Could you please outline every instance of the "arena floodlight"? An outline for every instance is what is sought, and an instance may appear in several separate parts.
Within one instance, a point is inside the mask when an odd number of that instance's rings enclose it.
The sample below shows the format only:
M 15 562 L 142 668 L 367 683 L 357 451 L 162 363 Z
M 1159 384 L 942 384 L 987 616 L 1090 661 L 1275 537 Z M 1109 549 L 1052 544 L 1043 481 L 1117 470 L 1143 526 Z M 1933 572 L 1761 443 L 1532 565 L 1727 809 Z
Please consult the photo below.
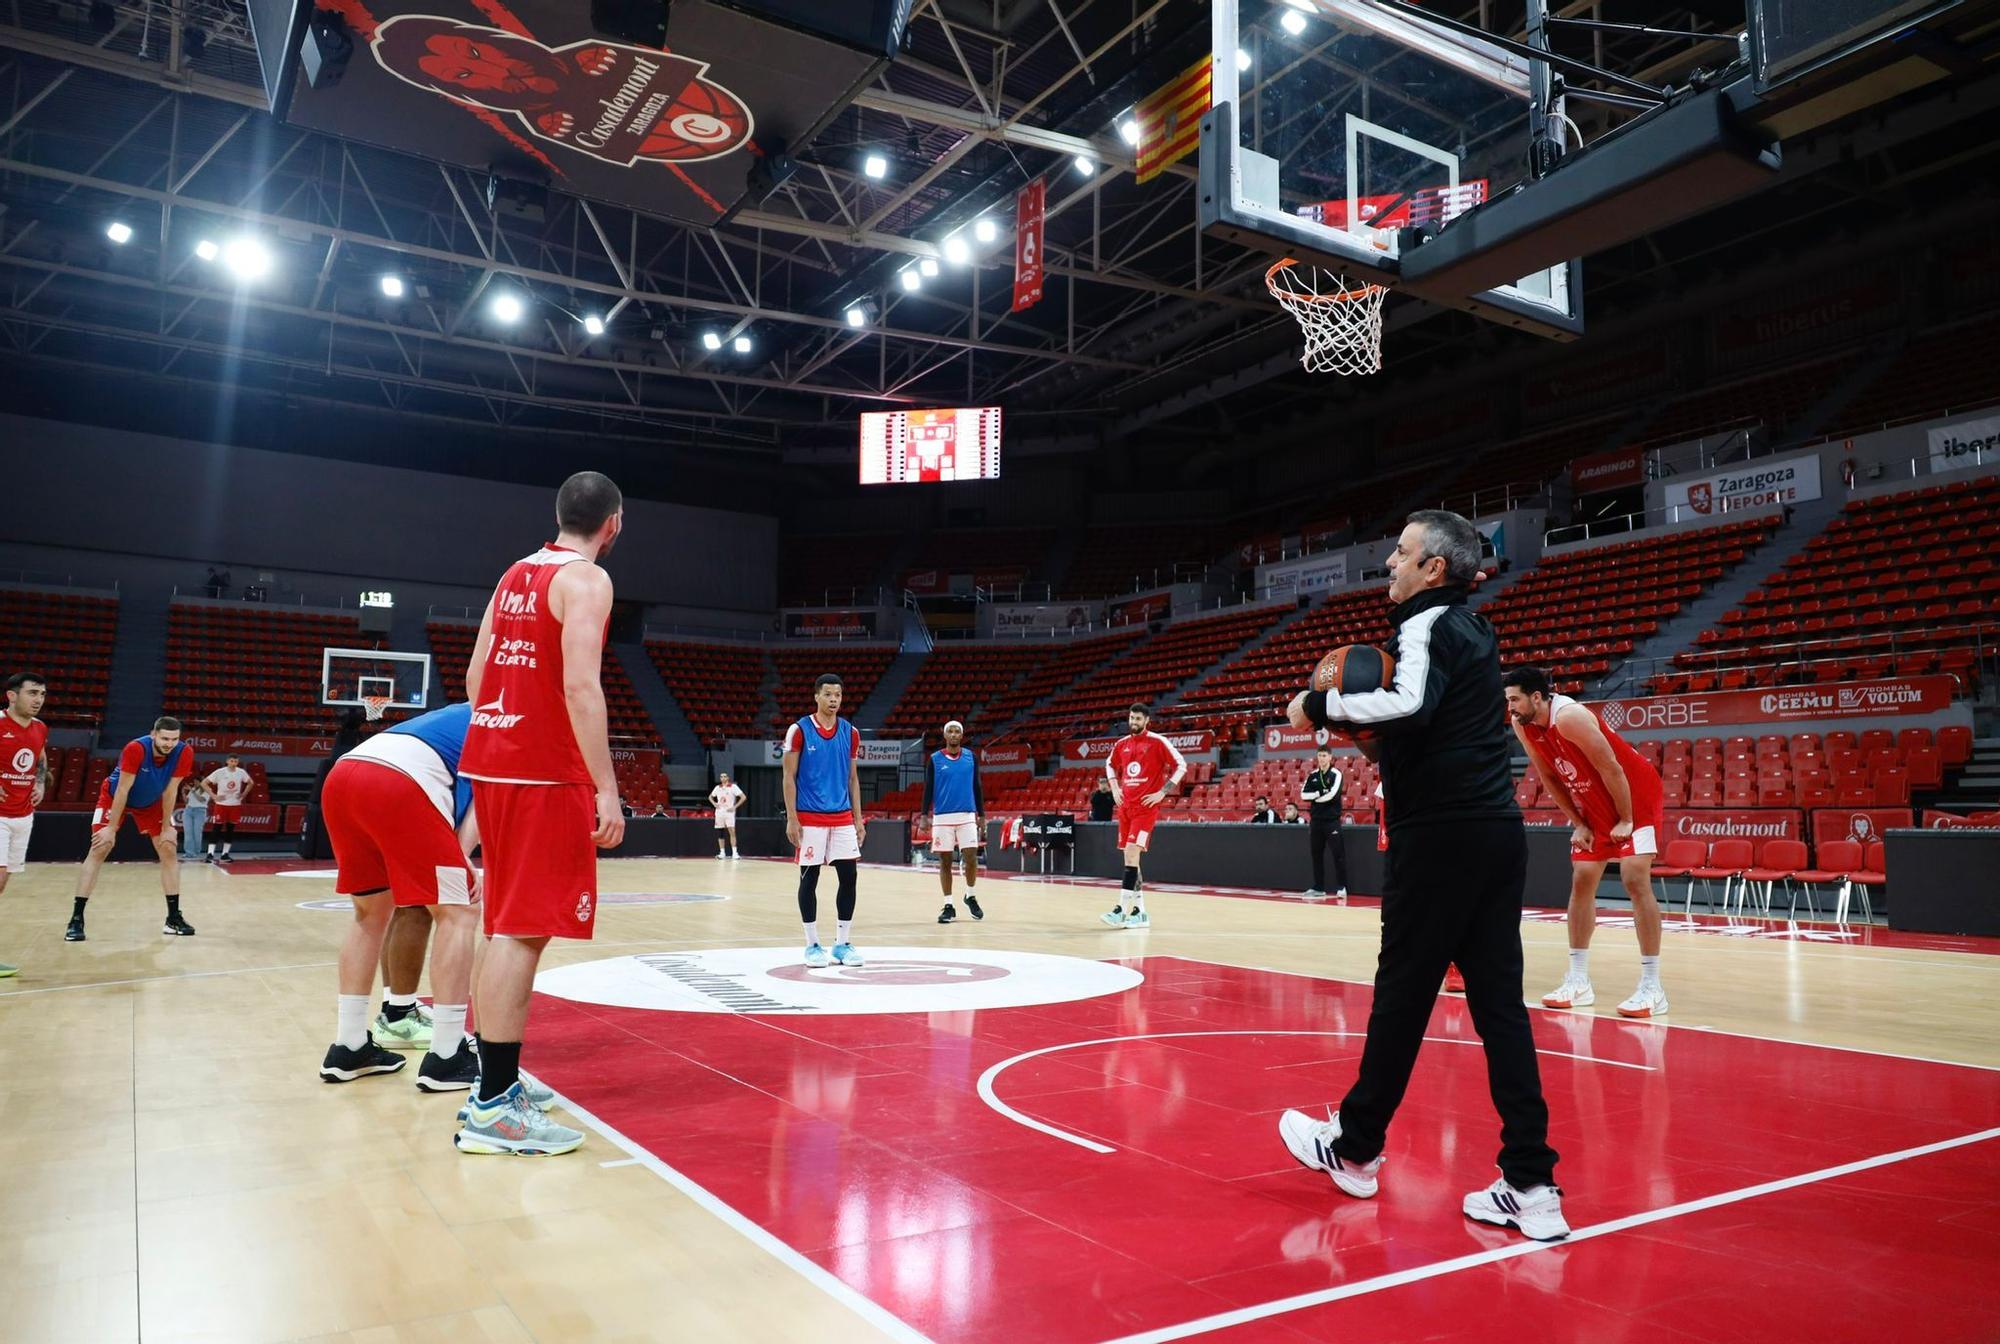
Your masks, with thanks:
M 214 262 L 220 254 L 220 247 L 210 239 L 202 239 L 196 244 L 195 253 L 198 258 L 205 262 Z
M 107 236 L 114 244 L 123 245 L 127 243 L 133 235 L 133 231 L 130 225 L 121 220 L 114 220 L 108 224 L 105 231 Z
M 721 349 L 722 341 L 720 335 L 712 331 L 703 332 L 701 339 L 704 348 L 711 351 Z
M 914 292 L 921 287 L 921 277 L 918 270 L 913 267 L 906 267 L 900 274 L 900 284 L 905 291 Z
M 1095 174 L 1097 165 L 1092 157 L 1082 154 L 1075 156 L 1074 163 L 1077 172 L 1087 177 Z
M 734 338 L 733 345 L 734 351 L 739 354 L 747 354 L 751 353 L 753 346 L 752 338 L 747 334 L 740 334 Z
M 865 313 L 860 305 L 855 305 L 845 309 L 845 320 L 850 328 L 860 328 L 866 325 L 867 318 Z
M 490 312 L 499 322 L 511 324 L 519 320 L 525 312 L 525 306 L 519 296 L 511 292 L 504 291 L 494 296 L 490 306 Z
M 221 248 L 221 258 L 236 280 L 247 283 L 260 279 L 269 273 L 273 265 L 273 259 L 269 251 L 260 240 L 252 236 L 244 235 L 231 240 Z
M 982 217 L 974 223 L 974 233 L 977 240 L 981 243 L 993 243 L 998 237 L 998 226 L 991 218 Z
M 587 334 L 594 337 L 603 334 L 606 329 L 605 319 L 596 314 L 587 314 L 582 320 L 582 324 Z
M 1280 25 L 1287 34 L 1295 37 L 1303 34 L 1307 25 L 1305 15 L 1295 8 L 1287 8 L 1280 18 Z
M 954 265 L 966 265 L 970 259 L 970 247 L 962 235 L 954 233 L 944 241 L 943 248 L 945 260 Z
M 940 268 L 936 259 L 931 257 L 924 257 L 918 263 L 918 269 L 924 279 L 934 278 L 939 274 Z
M 1120 119 L 1117 125 L 1118 132 L 1122 140 L 1129 145 L 1138 145 L 1140 138 L 1140 129 L 1136 120 L 1128 116 Z
M 381 292 L 384 296 L 393 299 L 399 299 L 403 297 L 406 291 L 405 281 L 399 275 L 391 274 L 385 274 L 380 277 L 379 284 Z
M 888 167 L 887 157 L 878 152 L 870 152 L 864 158 L 862 168 L 865 176 L 874 180 L 879 180 L 885 177 Z
M 1252 60 L 1248 52 L 1239 47 L 1235 53 L 1236 68 L 1240 72 L 1246 72 L 1251 68 Z

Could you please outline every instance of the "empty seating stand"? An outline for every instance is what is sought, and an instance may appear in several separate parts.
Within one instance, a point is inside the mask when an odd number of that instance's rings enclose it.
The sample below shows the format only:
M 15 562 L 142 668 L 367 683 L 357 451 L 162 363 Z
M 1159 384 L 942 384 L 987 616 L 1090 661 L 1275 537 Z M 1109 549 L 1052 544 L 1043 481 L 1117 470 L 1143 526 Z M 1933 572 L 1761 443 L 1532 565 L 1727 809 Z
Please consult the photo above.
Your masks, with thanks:
M 761 736 L 758 713 L 768 666 L 762 645 L 648 638 L 646 648 L 651 661 L 704 747 L 722 749 L 730 738 L 753 739 Z
M 356 615 L 331 609 L 273 607 L 250 602 L 176 600 L 169 608 L 163 709 L 191 727 L 237 729 L 270 734 L 307 735 L 331 734 L 336 724 L 336 712 L 322 703 L 322 654 L 327 647 L 380 648 L 381 640 L 362 634 Z
M 780 648 L 774 651 L 773 658 L 778 674 L 774 711 L 768 724 L 774 736 L 799 718 L 814 711 L 814 683 L 820 674 L 831 673 L 843 678 L 842 715 L 851 719 L 857 714 L 896 655 L 896 645 L 835 643 L 821 646 Z
M 887 579 L 883 572 L 902 537 L 897 533 L 870 533 L 866 534 L 787 536 L 783 540 L 780 604 L 787 606 L 839 604 L 854 600 L 854 593 L 870 590 Z
M 65 589 L 0 585 L 0 670 L 0 678 L 25 670 L 47 677 L 48 697 L 41 717 L 53 727 L 95 727 L 101 723 L 108 691 L 119 600 L 114 594 Z
M 2000 479 L 1989 476 L 1856 500 L 1797 556 L 1673 660 L 1675 671 L 1654 677 L 1651 687 L 1657 694 L 1944 673 L 1973 690 L 2000 634 Z
M 1232 740 L 1243 741 L 1258 724 L 1281 717 L 1284 704 L 1305 685 L 1313 667 L 1326 652 L 1346 644 L 1382 644 L 1389 636 L 1388 603 L 1381 584 L 1327 597 L 1268 642 L 1220 668 L 1186 693 L 1173 709 L 1177 725 L 1217 731 Z
M 606 700 L 610 741 L 615 745 L 663 749 L 658 732 L 617 657 L 607 648 L 600 664 L 600 679 Z M 478 631 L 477 624 L 434 620 L 425 627 L 432 647 L 434 682 L 444 691 L 438 705 L 465 699 L 465 676 Z
M 1177 565 L 1187 565 L 1199 572 L 1215 549 L 1215 540 L 1206 524 L 1186 522 L 1169 522 L 1145 525 L 1101 525 L 1088 528 L 1070 564 L 1059 594 L 1065 598 L 1097 598 L 1161 586 L 1173 582 Z
M 1049 643 L 940 645 L 932 651 L 884 722 L 884 731 L 888 736 L 938 738 L 943 723 L 954 718 L 965 724 L 969 740 L 979 742 L 1006 721 L 999 706 L 1027 673 L 1051 655 L 1053 648 Z
M 1772 516 L 1547 556 L 1481 610 L 1498 631 L 1504 663 L 1538 665 L 1547 671 L 1557 691 L 1573 695 L 1609 671 L 1692 600 L 1736 566 L 1775 531 L 1779 520 Z

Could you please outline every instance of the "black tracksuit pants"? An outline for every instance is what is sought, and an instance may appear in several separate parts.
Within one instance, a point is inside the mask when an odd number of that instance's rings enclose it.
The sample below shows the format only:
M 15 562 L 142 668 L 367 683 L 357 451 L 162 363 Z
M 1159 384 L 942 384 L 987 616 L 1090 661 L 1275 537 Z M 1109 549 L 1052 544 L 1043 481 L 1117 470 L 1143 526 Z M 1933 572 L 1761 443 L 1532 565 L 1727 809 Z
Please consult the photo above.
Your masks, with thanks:
M 1365 1045 L 1357 1079 L 1339 1107 L 1342 1134 L 1333 1147 L 1346 1160 L 1366 1163 L 1382 1153 L 1388 1126 L 1405 1094 L 1448 963 L 1456 964 L 1465 981 L 1468 1006 L 1485 1051 L 1491 1097 L 1501 1120 L 1500 1171 L 1517 1190 L 1553 1182 L 1557 1154 L 1547 1144 L 1548 1117 L 1523 990 L 1523 957 L 1520 930 L 1527 850 L 1520 820 L 1493 819 L 1404 826 L 1391 833 L 1382 911 L 1382 940 Z
M 1322 819 L 1317 808 L 1309 823 L 1310 838 L 1312 853 L 1312 889 L 1317 891 L 1344 890 L 1348 887 L 1340 815 L 1337 806 Z M 1333 855 L 1336 880 L 1335 887 L 1329 888 L 1325 880 L 1325 856 L 1330 846 Z

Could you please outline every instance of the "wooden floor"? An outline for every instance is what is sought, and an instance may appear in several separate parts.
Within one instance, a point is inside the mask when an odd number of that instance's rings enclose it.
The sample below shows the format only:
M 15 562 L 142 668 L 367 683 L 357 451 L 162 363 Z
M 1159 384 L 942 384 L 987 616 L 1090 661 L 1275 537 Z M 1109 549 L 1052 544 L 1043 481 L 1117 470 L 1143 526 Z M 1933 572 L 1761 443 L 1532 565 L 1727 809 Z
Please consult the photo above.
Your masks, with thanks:
M 183 906 L 199 937 L 163 939 L 155 870 L 125 864 L 107 869 L 91 908 L 89 942 L 62 943 L 75 869 L 33 866 L 0 895 L 0 958 L 22 967 L 0 990 L 0 1338 L 12 1340 L 226 1340 L 483 1341 L 883 1339 L 890 1335 L 599 1135 L 574 1156 L 534 1161 L 460 1157 L 449 1143 L 458 1096 L 423 1096 L 400 1076 L 330 1088 L 313 1074 L 334 1025 L 333 957 L 349 916 L 298 904 L 331 896 L 330 880 L 187 868 Z M 1970 952 L 1712 936 L 1669 932 L 1664 965 L 1675 1024 L 2000 1067 L 2000 958 Z M 934 873 L 864 870 L 857 944 L 1000 948 L 1098 959 L 1144 953 L 1357 980 L 1371 976 L 1378 932 L 1374 910 L 1159 891 L 1148 897 L 1157 927 L 1143 935 L 1102 928 L 1103 891 L 987 879 L 985 923 L 939 927 Z M 726 901 L 602 906 L 595 944 L 552 944 L 546 966 L 640 951 L 796 943 L 792 871 L 783 863 L 633 860 L 607 863 L 603 886 L 621 893 L 721 893 Z M 1631 934 L 1607 928 L 1593 957 L 1602 1015 L 1637 975 Z M 1565 935 L 1557 923 L 1526 925 L 1530 998 L 1561 980 Z M 536 1065 L 532 1025 L 523 1065 Z

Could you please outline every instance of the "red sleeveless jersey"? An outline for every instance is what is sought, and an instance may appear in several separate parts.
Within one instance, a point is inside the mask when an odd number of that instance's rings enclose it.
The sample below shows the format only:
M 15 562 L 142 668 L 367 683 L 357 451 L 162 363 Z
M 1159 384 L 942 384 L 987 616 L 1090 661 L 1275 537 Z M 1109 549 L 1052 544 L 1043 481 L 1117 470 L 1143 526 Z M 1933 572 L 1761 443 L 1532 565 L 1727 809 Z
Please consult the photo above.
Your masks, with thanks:
M 6 795 L 0 802 L 0 817 L 21 818 L 33 815 L 32 798 L 46 751 L 48 727 L 38 718 L 23 726 L 7 713 L 0 710 L 0 787 L 5 787 Z
M 473 706 L 460 766 L 463 777 L 490 782 L 529 784 L 592 784 L 570 721 L 564 689 L 561 622 L 549 610 L 549 587 L 562 566 L 585 559 L 579 553 L 551 544 L 511 566 L 497 586 L 493 601 L 492 639 L 483 668 L 480 703 Z
M 1523 733 L 1548 759 L 1572 805 L 1592 830 L 1602 833 L 1619 823 L 1617 810 L 1594 764 L 1579 746 L 1555 728 L 1555 718 L 1563 709 L 1580 703 L 1559 694 L 1550 699 L 1550 726 L 1522 725 Z M 1599 724 L 1624 773 L 1632 801 L 1632 819 L 1636 828 L 1654 824 L 1663 807 L 1663 787 L 1659 774 L 1645 758 L 1600 720 Z

